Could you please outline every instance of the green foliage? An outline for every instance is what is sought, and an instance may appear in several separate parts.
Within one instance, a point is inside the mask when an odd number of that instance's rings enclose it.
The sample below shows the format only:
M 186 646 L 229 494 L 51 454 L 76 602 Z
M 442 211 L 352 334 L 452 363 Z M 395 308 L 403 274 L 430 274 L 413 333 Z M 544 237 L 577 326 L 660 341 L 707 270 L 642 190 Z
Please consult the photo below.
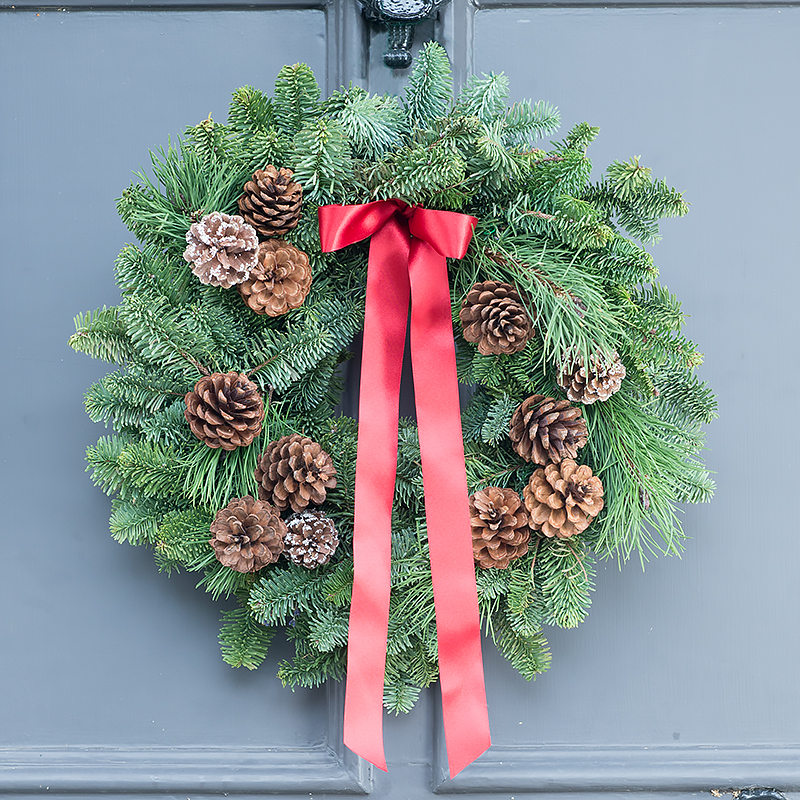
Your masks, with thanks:
M 452 97 L 452 81 L 450 64 L 444 49 L 434 42 L 428 42 L 415 58 L 413 69 L 406 87 L 403 105 L 410 125 L 415 128 L 424 128 L 433 120 L 444 115 Z
M 233 667 L 244 667 L 250 670 L 256 669 L 266 657 L 270 645 L 275 633 L 275 629 L 266 627 L 255 620 L 245 608 L 238 608 L 231 611 L 225 612 L 222 619 L 223 625 L 220 632 L 219 637 L 223 660 Z
M 317 119 L 308 123 L 298 132 L 293 141 L 295 156 L 294 179 L 301 183 L 304 192 L 310 200 L 323 204 L 332 202 L 344 195 L 344 187 L 350 181 L 352 169 L 349 146 L 343 126 L 338 122 L 325 119 Z
M 297 133 L 303 126 L 319 113 L 320 90 L 312 70 L 305 64 L 286 65 L 280 70 L 276 79 L 273 105 L 275 123 L 279 129 L 290 135 Z
M 353 419 L 337 416 L 343 366 L 364 320 L 368 242 L 322 254 L 317 221 L 317 206 L 391 198 L 479 218 L 466 258 L 449 263 L 458 378 L 473 388 L 462 417 L 468 491 L 497 486 L 522 492 L 538 466 L 521 460 L 507 436 L 513 412 L 532 394 L 564 398 L 557 380 L 567 361 L 610 362 L 619 355 L 627 371 L 621 389 L 609 399 L 582 408 L 590 437 L 578 456 L 603 482 L 605 507 L 582 534 L 566 540 L 532 536 L 528 552 L 504 569 L 476 569 L 480 624 L 510 662 L 528 681 L 549 667 L 550 655 L 542 626 L 575 627 L 589 611 L 596 558 L 680 552 L 684 539 L 676 504 L 710 500 L 714 486 L 702 462 L 703 427 L 717 415 L 716 398 L 696 373 L 703 356 L 683 332 L 685 314 L 679 301 L 662 283 L 648 246 L 658 240 L 660 219 L 687 213 L 684 197 L 634 158 L 614 161 L 594 184 L 588 150 L 600 130 L 582 122 L 546 150 L 532 145 L 558 128 L 559 111 L 545 102 L 508 102 L 509 82 L 501 73 L 470 77 L 454 103 L 449 62 L 442 47 L 430 42 L 418 55 L 403 98 L 376 95 L 351 84 L 322 101 L 316 78 L 304 63 L 282 68 L 272 98 L 248 85 L 234 92 L 226 125 L 208 118 L 188 128 L 182 138 L 152 152 L 151 165 L 118 200 L 119 213 L 141 244 L 125 246 L 114 266 L 121 303 L 76 317 L 72 348 L 117 366 L 86 391 L 86 412 L 113 429 L 86 452 L 94 483 L 113 496 L 110 531 L 117 541 L 152 548 L 159 569 L 194 571 L 212 599 L 235 598 L 241 606 L 224 614 L 220 642 L 225 662 L 254 670 L 263 660 L 279 626 L 296 651 L 277 671 L 285 686 L 313 687 L 344 675 L 353 575 L 353 524 L 358 426 Z M 271 165 L 290 168 L 303 187 L 303 213 L 287 239 L 308 254 L 314 282 L 302 306 L 278 317 L 252 314 L 236 291 L 201 284 L 183 257 L 189 225 L 213 211 L 236 214 L 243 185 L 256 169 Z M 333 457 L 338 479 L 321 508 L 337 526 L 341 544 L 330 563 L 311 570 L 282 559 L 253 574 L 238 573 L 216 560 L 209 529 L 217 512 L 236 497 L 259 495 L 253 471 L 267 444 L 294 432 L 310 437 Z M 400 420 L 392 522 L 392 563 L 384 706 L 405 713 L 438 677 L 438 650 L 418 431 L 413 420 Z M 261 432 L 251 445 L 232 451 L 210 448 L 194 436 L 185 418 L 185 396 L 204 372 L 245 372 L 258 386 L 266 407 Z M 501 281 L 515 286 L 534 330 L 524 348 L 512 354 L 486 355 L 462 338 L 459 311 L 474 283 Z

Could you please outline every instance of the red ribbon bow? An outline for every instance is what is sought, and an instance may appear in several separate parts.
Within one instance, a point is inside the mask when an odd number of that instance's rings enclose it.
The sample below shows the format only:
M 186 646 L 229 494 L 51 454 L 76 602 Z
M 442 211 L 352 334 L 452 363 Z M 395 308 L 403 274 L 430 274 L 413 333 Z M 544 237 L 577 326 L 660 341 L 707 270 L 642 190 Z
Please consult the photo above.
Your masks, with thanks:
M 451 778 L 491 746 L 480 643 L 480 632 L 446 259 L 464 257 L 477 218 L 461 214 L 410 206 L 399 200 L 385 200 L 360 205 L 319 207 L 319 228 L 323 252 L 335 251 L 371 236 L 359 405 L 360 413 L 355 492 L 354 581 L 349 627 L 347 676 L 343 741 L 354 752 L 386 771 L 383 747 L 383 695 L 390 593 L 391 513 L 396 474 L 399 392 L 409 299 L 411 303 L 411 353 L 420 443 L 436 620 L 444 724 Z

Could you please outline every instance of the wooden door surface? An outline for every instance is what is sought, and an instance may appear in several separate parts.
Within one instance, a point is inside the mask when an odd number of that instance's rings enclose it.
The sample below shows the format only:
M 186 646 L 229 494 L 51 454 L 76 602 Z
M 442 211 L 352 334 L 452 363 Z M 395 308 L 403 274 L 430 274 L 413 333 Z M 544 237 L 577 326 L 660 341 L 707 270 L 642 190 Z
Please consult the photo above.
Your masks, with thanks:
M 113 201 L 147 163 L 148 151 L 209 115 L 223 121 L 231 92 L 246 83 L 269 90 L 281 65 L 304 60 L 328 90 L 353 80 L 376 92 L 400 92 L 408 73 L 389 71 L 380 60 L 386 33 L 365 26 L 355 0 L 266 0 L 246 5 L 212 0 L 44 5 L 5 2 L 0 10 L 0 214 L 7 225 L 0 256 L 2 348 L 2 580 L 0 584 L 0 797 L 124 796 L 147 798 L 375 796 L 384 800 L 410 800 L 436 793 L 467 793 L 476 798 L 620 795 L 680 797 L 755 785 L 800 793 L 800 694 L 796 682 L 799 542 L 794 507 L 798 342 L 796 229 L 800 160 L 794 143 L 799 126 L 800 10 L 793 2 L 717 3 L 455 0 L 416 37 L 435 36 L 449 50 L 458 82 L 471 72 L 506 71 L 514 98 L 545 99 L 561 108 L 563 130 L 584 119 L 602 130 L 590 153 L 597 167 L 635 155 L 683 192 L 692 205 L 689 216 L 662 224 L 664 239 L 653 251 L 664 283 L 684 301 L 688 334 L 707 355 L 701 374 L 720 395 L 720 419 L 709 428 L 707 459 L 719 486 L 713 504 L 686 509 L 682 522 L 690 538 L 683 558 L 600 567 L 592 613 L 580 629 L 549 631 L 553 669 L 529 685 L 487 644 L 484 655 L 494 747 L 453 781 L 447 779 L 436 688 L 425 693 L 411 715 L 385 720 L 389 774 L 370 769 L 341 746 L 341 686 L 289 692 L 274 677 L 287 648 L 278 642 L 259 671 L 232 670 L 220 660 L 216 639 L 222 606 L 196 590 L 194 575 L 159 575 L 148 552 L 116 544 L 107 533 L 109 502 L 84 473 L 84 448 L 102 432 L 83 413 L 82 392 L 107 370 L 67 346 L 76 312 L 118 302 L 111 266 L 122 245 L 133 238 L 117 217 Z

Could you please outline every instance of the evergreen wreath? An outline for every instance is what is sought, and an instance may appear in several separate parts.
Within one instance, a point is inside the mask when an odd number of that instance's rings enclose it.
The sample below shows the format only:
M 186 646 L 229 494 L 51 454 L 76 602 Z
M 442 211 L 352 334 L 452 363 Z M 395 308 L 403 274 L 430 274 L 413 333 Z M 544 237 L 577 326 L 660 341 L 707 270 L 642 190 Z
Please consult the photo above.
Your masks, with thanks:
M 677 504 L 709 501 L 714 487 L 701 460 L 702 426 L 716 416 L 716 398 L 696 374 L 702 354 L 680 333 L 684 318 L 679 301 L 657 280 L 658 272 L 645 246 L 658 241 L 658 219 L 686 214 L 685 199 L 633 158 L 612 163 L 595 183 L 586 150 L 599 131 L 583 122 L 546 150 L 532 144 L 558 129 L 558 111 L 544 102 L 507 104 L 508 80 L 502 73 L 471 77 L 453 102 L 449 61 L 443 49 L 432 42 L 419 54 L 403 98 L 372 95 L 352 84 L 323 100 L 312 71 L 303 63 L 281 68 L 272 98 L 249 86 L 234 92 L 227 125 L 206 118 L 169 147 L 152 152 L 152 177 L 142 171 L 118 201 L 119 214 L 141 243 L 124 247 L 115 265 L 122 302 L 77 317 L 72 348 L 120 366 L 86 391 L 89 417 L 114 427 L 87 451 L 94 481 L 113 497 L 110 527 L 115 540 L 152 548 L 160 570 L 197 572 L 214 599 L 236 597 L 240 606 L 224 613 L 220 642 L 225 662 L 255 670 L 279 627 L 294 644 L 296 656 L 278 667 L 285 686 L 315 686 L 344 675 L 351 589 L 356 421 L 335 414 L 348 347 L 363 325 L 367 244 L 324 255 L 320 250 L 316 206 L 397 198 L 412 204 L 473 214 L 479 221 L 465 259 L 449 263 L 459 379 L 474 389 L 463 422 L 480 614 L 486 632 L 520 673 L 530 680 L 551 664 L 543 626 L 575 627 L 588 613 L 596 559 L 680 553 L 684 539 Z M 384 703 L 393 712 L 406 711 L 437 677 L 437 645 L 416 427 L 401 421 L 392 538 L 392 588 Z

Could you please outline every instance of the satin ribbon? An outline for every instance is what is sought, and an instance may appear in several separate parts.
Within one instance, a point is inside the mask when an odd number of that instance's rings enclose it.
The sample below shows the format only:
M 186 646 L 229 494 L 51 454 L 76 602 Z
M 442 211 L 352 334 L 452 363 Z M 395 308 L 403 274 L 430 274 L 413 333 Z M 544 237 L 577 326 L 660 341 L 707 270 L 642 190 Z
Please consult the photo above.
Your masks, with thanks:
M 436 617 L 444 725 L 451 778 L 491 746 L 481 653 L 479 616 L 474 568 L 446 257 L 463 258 L 477 220 L 464 214 L 412 207 L 397 199 L 357 205 L 319 207 L 320 238 L 323 252 L 335 251 L 371 236 L 368 270 L 360 395 L 355 499 L 354 582 L 350 616 L 343 741 L 351 750 L 386 771 L 383 743 L 383 695 L 390 593 L 391 515 L 396 473 L 400 381 L 409 302 L 411 298 L 411 355 L 421 452 L 426 514 Z

